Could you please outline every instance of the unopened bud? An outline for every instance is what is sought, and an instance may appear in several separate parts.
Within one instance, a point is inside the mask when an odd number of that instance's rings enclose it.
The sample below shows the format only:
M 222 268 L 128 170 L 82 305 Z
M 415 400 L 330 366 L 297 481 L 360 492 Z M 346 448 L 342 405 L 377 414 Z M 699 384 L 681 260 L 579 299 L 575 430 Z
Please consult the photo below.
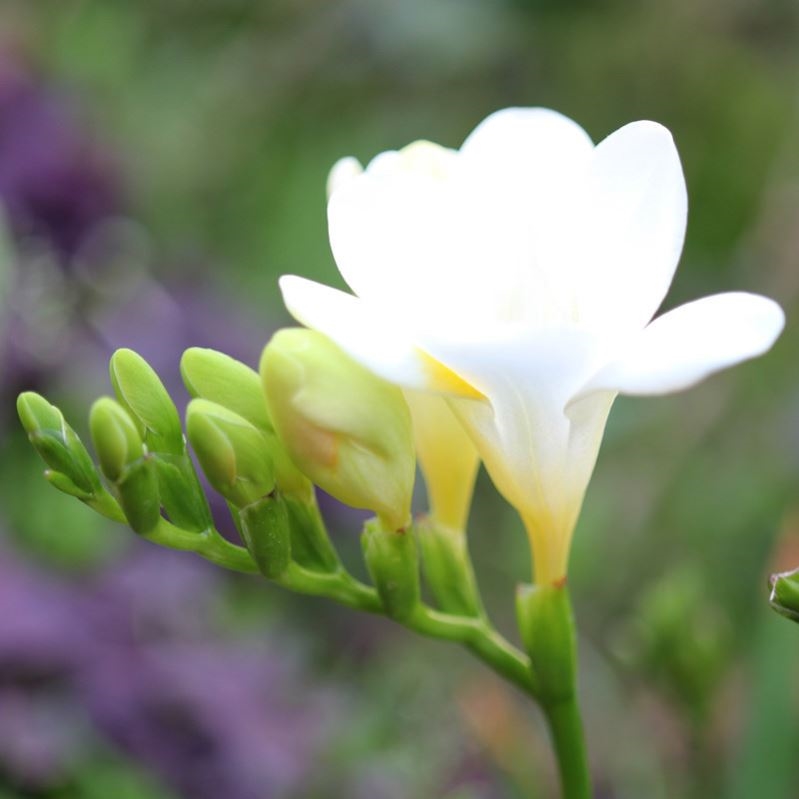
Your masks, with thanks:
M 287 329 L 278 332 L 267 346 L 261 360 L 261 373 L 270 414 L 277 432 L 295 464 L 315 483 L 345 504 L 374 511 L 389 528 L 400 529 L 409 522 L 415 463 L 410 416 L 401 391 L 359 365 L 322 334 L 306 329 Z
M 128 412 L 116 401 L 106 396 L 97 400 L 91 408 L 89 420 L 91 435 L 103 473 L 112 482 L 117 482 L 126 468 L 143 457 L 144 451 L 142 439 Z
M 48 479 L 53 485 L 66 493 L 85 499 L 101 490 L 101 483 L 92 459 L 78 436 L 65 420 L 60 410 L 35 392 L 25 392 L 19 396 L 17 403 L 18 414 L 32 444 L 49 468 Z
M 278 487 L 285 496 L 294 496 L 312 504 L 313 492 L 309 479 L 300 472 L 291 460 L 275 433 L 268 411 L 259 374 L 239 361 L 212 349 L 192 348 L 184 353 L 181 362 L 181 372 L 186 388 L 192 397 L 210 400 L 238 414 L 263 433 L 274 468 Z
M 119 349 L 113 355 L 110 362 L 110 378 L 119 402 L 125 407 L 138 427 L 144 442 L 151 452 L 163 452 L 179 455 L 185 450 L 179 415 L 173 402 L 157 374 L 141 356 L 129 349 Z
M 189 405 L 187 412 L 187 431 L 190 442 L 211 485 L 236 507 L 242 508 L 271 493 L 275 487 L 274 473 L 263 434 L 243 417 L 213 402 L 202 399 L 194 399 Z
M 105 397 L 96 401 L 90 412 L 90 429 L 94 445 L 104 474 L 113 485 L 120 505 L 131 528 L 142 536 L 153 530 L 160 521 L 160 497 L 153 459 L 146 454 L 139 430 L 124 407 L 112 399 Z

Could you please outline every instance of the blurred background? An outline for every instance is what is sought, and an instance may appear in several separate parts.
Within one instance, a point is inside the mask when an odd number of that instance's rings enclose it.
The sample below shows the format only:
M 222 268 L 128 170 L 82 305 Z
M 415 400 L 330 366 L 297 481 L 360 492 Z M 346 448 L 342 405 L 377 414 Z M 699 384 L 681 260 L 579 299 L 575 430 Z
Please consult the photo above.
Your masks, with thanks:
M 691 210 L 684 257 L 666 306 L 722 290 L 754 290 L 777 298 L 788 311 L 789 327 L 771 354 L 672 398 L 617 401 L 576 537 L 571 576 L 579 624 L 586 722 L 599 798 L 690 797 L 793 799 L 799 795 L 799 630 L 767 609 L 767 573 L 799 564 L 799 326 L 799 4 L 794 0 L 337 0 L 3 0 L 0 4 L 0 205 L 3 209 L 0 336 L 0 798 L 235 799 L 508 799 L 555 796 L 548 744 L 537 712 L 489 672 L 450 645 L 422 640 L 388 623 L 219 571 L 189 556 L 157 550 L 49 488 L 15 418 L 13 400 L 22 388 L 43 391 L 85 436 L 89 401 L 108 390 L 105 369 L 114 347 L 131 346 L 151 361 L 183 404 L 177 361 L 189 345 L 213 346 L 253 364 L 272 330 L 289 322 L 276 291 L 276 277 L 288 271 L 339 284 L 326 239 L 324 186 L 328 169 L 340 155 L 370 156 L 422 137 L 456 147 L 484 116 L 506 105 L 549 105 L 580 121 L 596 141 L 635 118 L 654 118 L 673 130 L 687 176 Z M 513 584 L 526 578 L 526 543 L 519 524 L 481 474 L 470 533 L 481 584 L 500 627 L 513 634 Z M 352 564 L 358 561 L 358 518 L 331 506 L 336 542 Z

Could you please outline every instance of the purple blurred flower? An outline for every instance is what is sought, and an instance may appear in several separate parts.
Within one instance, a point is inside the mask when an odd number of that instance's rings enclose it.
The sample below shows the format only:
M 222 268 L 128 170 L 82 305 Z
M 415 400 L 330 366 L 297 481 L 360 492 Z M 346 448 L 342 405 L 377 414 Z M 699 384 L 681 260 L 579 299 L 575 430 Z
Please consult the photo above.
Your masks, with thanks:
M 79 120 L 74 99 L 40 81 L 9 53 L 0 51 L 0 197 L 7 210 L 14 231 L 23 239 L 31 236 L 45 239 L 66 264 L 99 221 L 118 212 L 121 204 L 119 184 L 110 154 L 102 149 Z
M 289 639 L 270 634 L 268 642 L 240 639 L 223 641 L 209 621 L 220 578 L 204 563 L 144 546 L 130 559 L 93 580 L 73 584 L 27 566 L 6 550 L 0 558 L 0 604 L 15 611 L 0 615 L 0 764 L 22 784 L 49 784 L 61 778 L 77 747 L 74 729 L 82 706 L 96 728 L 191 799 L 256 799 L 288 795 L 302 785 L 331 732 L 338 701 L 329 689 L 307 688 Z

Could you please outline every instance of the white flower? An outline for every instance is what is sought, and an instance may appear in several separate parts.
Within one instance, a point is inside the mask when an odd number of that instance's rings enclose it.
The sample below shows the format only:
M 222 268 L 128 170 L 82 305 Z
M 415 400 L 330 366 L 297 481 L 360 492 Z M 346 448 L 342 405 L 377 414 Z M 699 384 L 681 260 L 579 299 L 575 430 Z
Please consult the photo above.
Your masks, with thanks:
M 686 388 L 718 370 L 767 351 L 783 328 L 784 314 L 774 301 L 747 293 L 720 294 L 684 305 L 651 321 L 669 287 L 682 249 L 687 207 L 684 179 L 671 134 L 657 123 L 641 121 L 623 127 L 596 146 L 575 122 L 547 109 L 505 109 L 485 119 L 456 152 L 424 141 L 376 157 L 362 173 L 350 162 L 335 175 L 328 208 L 330 241 L 339 269 L 355 296 L 291 275 L 280 279 L 286 306 L 301 323 L 324 332 L 364 365 L 403 387 L 443 394 L 470 433 L 497 488 L 520 513 L 531 538 L 537 581 L 554 582 L 565 576 L 570 542 L 613 399 L 618 394 L 662 394 Z

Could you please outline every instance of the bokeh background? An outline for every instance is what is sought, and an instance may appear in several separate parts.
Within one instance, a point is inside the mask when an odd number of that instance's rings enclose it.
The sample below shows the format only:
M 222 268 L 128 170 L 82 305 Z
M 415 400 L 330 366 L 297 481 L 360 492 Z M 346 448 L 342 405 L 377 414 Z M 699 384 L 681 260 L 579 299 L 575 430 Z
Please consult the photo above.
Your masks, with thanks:
M 49 488 L 14 416 L 15 393 L 33 387 L 58 403 L 84 435 L 89 401 L 107 390 L 105 364 L 115 346 L 131 346 L 152 361 L 183 404 L 176 365 L 187 345 L 213 346 L 253 363 L 272 331 L 288 321 L 276 291 L 276 277 L 287 271 L 339 283 L 326 240 L 324 183 L 329 166 L 341 155 L 370 156 L 421 137 L 456 146 L 488 112 L 507 105 L 546 105 L 572 115 L 598 140 L 632 119 L 654 118 L 673 130 L 687 175 L 691 212 L 684 258 L 665 307 L 718 290 L 754 290 L 776 297 L 789 312 L 786 332 L 771 354 L 675 397 L 617 401 L 576 538 L 571 577 L 579 623 L 585 715 L 598 793 L 604 799 L 709 797 L 793 799 L 799 795 L 799 630 L 767 609 L 766 577 L 771 570 L 799 565 L 799 308 L 799 4 L 792 0 L 265 0 L 3 0 L 0 4 L 0 203 L 4 212 L 0 286 L 0 798 L 74 799 L 326 799 L 506 799 L 555 796 L 546 735 L 536 712 L 480 665 L 446 644 L 421 640 L 383 620 L 367 618 L 145 544 Z M 521 527 L 481 475 L 470 533 L 481 584 L 500 627 L 513 632 L 512 591 L 528 563 Z M 351 562 L 358 561 L 358 518 L 330 506 L 336 541 Z

